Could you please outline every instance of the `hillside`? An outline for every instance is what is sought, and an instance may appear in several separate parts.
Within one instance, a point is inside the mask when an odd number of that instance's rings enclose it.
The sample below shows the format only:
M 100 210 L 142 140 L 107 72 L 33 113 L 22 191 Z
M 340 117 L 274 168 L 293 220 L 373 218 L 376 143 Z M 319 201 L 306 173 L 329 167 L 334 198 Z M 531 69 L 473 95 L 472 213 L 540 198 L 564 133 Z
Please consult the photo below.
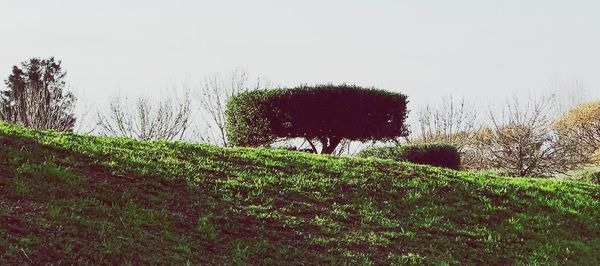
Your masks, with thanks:
M 124 138 L 88 137 L 64 133 L 35 131 L 0 123 L 0 264 L 88 263 L 119 264 L 341 264 L 490 264 L 503 265 L 517 263 L 600 265 L 600 186 L 583 183 L 535 179 L 495 177 L 383 160 L 333 157 L 267 149 L 227 149 L 175 142 L 142 142 Z

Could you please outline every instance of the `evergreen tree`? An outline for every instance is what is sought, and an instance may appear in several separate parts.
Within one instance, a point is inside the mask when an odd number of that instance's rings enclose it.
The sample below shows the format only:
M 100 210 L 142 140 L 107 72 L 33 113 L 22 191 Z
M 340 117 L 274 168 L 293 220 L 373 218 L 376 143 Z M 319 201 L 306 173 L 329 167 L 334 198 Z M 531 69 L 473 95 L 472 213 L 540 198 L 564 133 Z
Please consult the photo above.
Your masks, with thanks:
M 72 131 L 76 120 L 73 114 L 73 109 L 76 99 L 72 93 L 64 91 L 66 84 L 65 80 L 66 73 L 61 66 L 61 61 L 55 61 L 54 56 L 47 59 L 33 58 L 27 61 L 21 63 L 21 67 L 13 66 L 12 72 L 5 81 L 8 90 L 0 91 L 0 119 L 26 127 L 42 129 L 51 129 L 63 131 Z

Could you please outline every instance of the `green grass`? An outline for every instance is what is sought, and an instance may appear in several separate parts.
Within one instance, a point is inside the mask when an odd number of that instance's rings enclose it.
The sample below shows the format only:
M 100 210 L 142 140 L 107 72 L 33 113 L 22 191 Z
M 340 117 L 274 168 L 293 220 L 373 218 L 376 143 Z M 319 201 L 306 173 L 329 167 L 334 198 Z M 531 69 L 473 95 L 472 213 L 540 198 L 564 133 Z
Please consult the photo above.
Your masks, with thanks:
M 163 264 L 496 264 L 567 264 L 600 265 L 600 186 L 581 182 L 499 177 L 375 159 L 344 158 L 268 149 L 227 149 L 176 142 L 142 142 L 124 138 L 88 137 L 65 133 L 35 131 L 0 123 L 0 264 Z

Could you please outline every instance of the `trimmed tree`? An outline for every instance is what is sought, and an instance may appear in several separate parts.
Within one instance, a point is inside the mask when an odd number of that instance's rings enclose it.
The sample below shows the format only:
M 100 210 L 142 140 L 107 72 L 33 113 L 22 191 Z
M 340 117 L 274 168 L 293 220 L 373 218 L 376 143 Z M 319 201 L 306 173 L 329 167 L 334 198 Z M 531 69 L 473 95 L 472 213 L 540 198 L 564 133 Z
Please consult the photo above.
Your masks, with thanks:
M 309 142 L 313 151 L 317 152 L 316 141 L 321 145 L 320 154 L 331 154 L 342 140 L 361 141 L 390 140 L 408 135 L 408 130 L 405 125 L 407 113 L 406 107 L 407 101 L 405 95 L 377 89 L 346 85 L 319 85 L 279 89 L 251 91 L 242 93 L 231 98 L 227 105 L 226 116 L 226 127 L 228 137 L 233 145 L 240 146 L 267 146 L 280 139 L 303 138 Z

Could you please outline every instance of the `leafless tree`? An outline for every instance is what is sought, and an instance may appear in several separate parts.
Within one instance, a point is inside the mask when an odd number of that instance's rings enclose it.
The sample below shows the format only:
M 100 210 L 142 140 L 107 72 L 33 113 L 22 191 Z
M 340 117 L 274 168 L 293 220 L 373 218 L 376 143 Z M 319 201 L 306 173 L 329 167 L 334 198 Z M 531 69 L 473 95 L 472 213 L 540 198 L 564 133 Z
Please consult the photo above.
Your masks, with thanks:
M 63 94 L 62 87 L 46 86 L 31 84 L 27 84 L 18 102 L 14 101 L 9 104 L 8 108 L 13 119 L 11 121 L 26 127 L 41 129 L 51 129 L 61 131 L 71 131 L 75 122 L 73 114 L 73 108 L 76 100 L 72 93 L 68 92 Z
M 202 112 L 201 117 L 203 119 L 205 128 L 197 135 L 201 142 L 209 143 L 226 147 L 229 146 L 225 129 L 225 112 L 228 99 L 234 95 L 250 90 L 259 89 L 270 86 L 271 82 L 267 79 L 258 77 L 251 80 L 250 76 L 245 69 L 237 68 L 225 74 L 216 73 L 205 77 L 200 88 L 196 94 L 197 101 Z
M 556 100 L 553 96 L 532 97 L 523 104 L 516 97 L 506 103 L 505 107 L 499 115 L 490 110 L 490 118 L 492 122 L 492 128 L 488 132 L 488 136 L 482 138 L 485 142 L 481 146 L 487 148 L 486 152 L 493 167 L 511 175 L 521 176 L 544 175 L 561 173 L 567 171 L 571 165 L 556 137 L 552 129 L 552 123 L 556 115 Z
M 93 134 L 97 129 L 97 121 L 96 117 L 97 111 L 95 104 L 85 103 L 80 101 L 75 108 L 74 113 L 76 114 L 77 120 L 74 126 L 73 131 L 79 134 L 86 135 Z
M 429 103 L 417 111 L 417 121 L 419 130 L 416 134 L 416 137 L 409 137 L 406 141 L 410 143 L 429 142 L 442 142 L 451 144 L 455 146 L 461 154 L 462 163 L 464 167 L 468 169 L 475 168 L 480 161 L 477 151 L 474 146 L 474 142 L 476 135 L 481 128 L 481 125 L 478 120 L 476 105 L 466 102 L 464 98 L 456 101 L 452 96 L 447 96 L 442 98 L 441 102 L 437 104 L 433 104 Z
M 474 131 L 479 128 L 477 121 L 477 114 L 475 106 L 467 103 L 464 98 L 456 101 L 451 95 L 443 98 L 439 105 L 427 104 L 417 112 L 420 133 L 417 139 L 427 142 L 442 141 L 453 143 L 459 148 L 468 142 Z
M 549 82 L 548 89 L 552 95 L 553 93 L 556 99 L 557 109 L 556 107 L 558 113 L 565 113 L 574 107 L 585 102 L 589 101 L 589 99 L 593 97 L 592 93 L 584 80 L 576 78 L 565 80 L 554 78 Z
M 182 139 L 190 124 L 191 108 L 191 97 L 187 90 L 181 97 L 177 97 L 174 92 L 162 100 L 154 101 L 146 97 L 138 97 L 133 103 L 127 100 L 123 100 L 119 97 L 113 99 L 107 114 L 98 113 L 97 117 L 99 126 L 103 133 L 109 135 L 123 136 L 135 138 L 142 140 L 171 140 Z

